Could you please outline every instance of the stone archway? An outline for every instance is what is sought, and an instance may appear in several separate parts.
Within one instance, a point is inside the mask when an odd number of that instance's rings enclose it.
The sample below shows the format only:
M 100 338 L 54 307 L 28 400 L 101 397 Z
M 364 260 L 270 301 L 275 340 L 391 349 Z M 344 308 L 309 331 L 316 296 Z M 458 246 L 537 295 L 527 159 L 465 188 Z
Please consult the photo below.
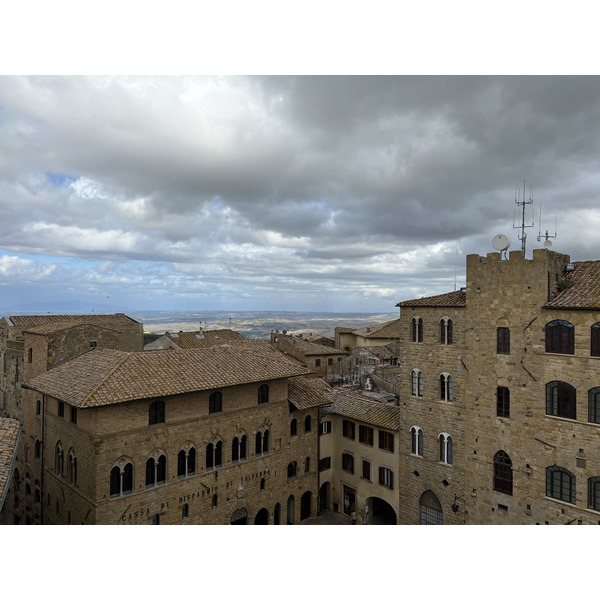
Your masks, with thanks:
M 443 525 L 443 513 L 441 503 L 435 494 L 431 490 L 427 490 L 422 495 L 419 502 L 420 512 L 420 525 Z
M 331 486 L 330 482 L 326 482 L 321 485 L 319 492 L 319 511 L 324 510 L 329 510 L 330 508 L 331 490 Z
M 378 497 L 369 497 L 366 505 L 369 509 L 368 513 L 368 517 L 366 520 L 367 524 L 376 525 L 397 525 L 397 517 L 396 512 L 390 504 L 384 500 Z
M 247 511 L 242 508 L 238 509 L 231 515 L 230 524 L 235 525 L 247 525 Z
M 254 524 L 257 525 L 268 525 L 269 516 L 268 511 L 266 508 L 261 508 L 263 509 L 259 510 L 255 518 Z
M 312 513 L 312 492 L 308 491 L 303 494 L 301 498 L 300 509 L 300 519 L 301 521 L 310 517 Z

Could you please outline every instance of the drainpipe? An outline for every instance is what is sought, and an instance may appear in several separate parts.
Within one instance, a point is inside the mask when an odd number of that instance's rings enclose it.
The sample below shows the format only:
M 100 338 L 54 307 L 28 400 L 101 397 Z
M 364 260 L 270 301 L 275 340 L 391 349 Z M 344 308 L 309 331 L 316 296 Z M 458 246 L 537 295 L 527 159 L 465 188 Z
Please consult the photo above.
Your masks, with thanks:
M 45 405 L 46 395 L 42 393 L 42 408 L 41 406 L 42 416 L 41 451 L 41 455 L 40 459 L 41 463 L 41 472 L 40 487 L 41 499 L 40 497 L 41 505 L 41 510 L 40 514 L 41 524 L 44 525 L 44 508 L 45 504 L 44 499 L 44 482 L 45 460 L 45 418 L 46 420 Z

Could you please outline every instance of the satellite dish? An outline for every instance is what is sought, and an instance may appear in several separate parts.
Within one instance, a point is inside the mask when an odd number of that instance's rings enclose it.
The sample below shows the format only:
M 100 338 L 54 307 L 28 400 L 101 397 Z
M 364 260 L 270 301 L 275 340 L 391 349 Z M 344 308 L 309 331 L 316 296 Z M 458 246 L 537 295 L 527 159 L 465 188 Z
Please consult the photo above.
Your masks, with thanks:
M 499 251 L 503 251 L 507 250 L 510 246 L 511 242 L 507 236 L 503 234 L 498 234 L 492 239 L 492 244 L 495 249 Z
M 552 242 L 550 240 L 546 240 L 543 245 L 545 247 L 543 248 L 550 249 L 552 246 Z

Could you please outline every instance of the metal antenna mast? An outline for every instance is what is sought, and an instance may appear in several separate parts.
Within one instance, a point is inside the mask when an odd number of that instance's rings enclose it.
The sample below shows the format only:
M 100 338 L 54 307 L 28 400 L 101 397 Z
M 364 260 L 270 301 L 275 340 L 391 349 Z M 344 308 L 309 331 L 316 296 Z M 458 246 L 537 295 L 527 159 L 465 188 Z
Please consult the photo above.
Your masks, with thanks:
M 526 247 L 526 243 L 527 235 L 525 231 L 526 228 L 533 227 L 533 220 L 531 225 L 525 225 L 525 210 L 526 205 L 533 204 L 531 186 L 530 187 L 530 199 L 527 201 L 524 200 L 525 196 L 525 180 L 524 183 L 523 200 L 519 201 L 515 197 L 515 205 L 522 207 L 522 221 L 520 226 L 515 226 L 513 223 L 513 229 L 521 229 L 521 233 L 518 237 L 521 241 L 521 245 L 523 257 L 525 257 Z M 518 196 L 518 192 L 514 195 Z

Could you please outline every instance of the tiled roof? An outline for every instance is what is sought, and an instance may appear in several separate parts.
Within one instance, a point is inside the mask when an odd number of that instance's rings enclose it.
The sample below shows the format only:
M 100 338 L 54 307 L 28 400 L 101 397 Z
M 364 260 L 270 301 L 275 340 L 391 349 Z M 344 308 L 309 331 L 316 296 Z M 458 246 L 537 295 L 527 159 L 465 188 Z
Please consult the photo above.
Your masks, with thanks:
M 600 308 L 600 261 L 583 261 L 573 262 L 574 270 L 567 273 L 565 279 L 568 285 L 564 291 L 556 293 L 546 305 L 547 307 L 558 308 L 595 309 Z
M 398 430 L 400 419 L 400 407 L 394 405 L 367 399 L 356 393 L 344 391 L 336 391 L 334 394 L 335 399 L 333 403 L 327 406 L 322 409 L 323 414 L 334 414 L 343 416 L 357 420 L 369 424 L 392 430 Z
M 229 344 L 233 345 L 248 340 L 244 336 L 230 329 L 219 329 L 221 330 L 177 332 L 168 332 L 164 334 L 182 349 L 199 348 L 204 348 Z
M 335 333 L 342 334 L 346 333 L 350 333 L 354 332 L 354 329 L 353 328 L 345 327 L 335 327 Z
M 256 352 L 222 347 L 214 347 L 209 349 L 165 350 L 137 352 L 132 353 L 98 348 L 38 376 L 28 383 L 26 387 L 57 398 L 71 405 L 83 408 L 114 404 L 138 399 L 160 397 L 310 374 L 308 369 L 290 364 L 287 360 L 277 357 L 277 353 Z
M 381 359 L 386 359 L 391 358 L 397 356 L 386 346 L 365 346 L 357 348 L 353 351 L 353 354 L 363 354 L 368 353 Z
M 84 324 L 91 324 L 104 326 L 129 324 L 138 322 L 122 313 L 103 315 L 98 314 L 86 315 L 18 315 L 7 317 L 7 320 L 15 326 L 20 327 L 27 327 L 27 328 L 47 325 L 55 323 Z
M 0 510 L 1 510 L 7 493 L 12 475 L 17 447 L 21 431 L 21 427 L 18 421 L 12 419 L 0 418 Z
M 324 405 L 330 403 L 331 399 L 326 394 L 331 391 L 331 387 L 322 380 L 318 378 L 300 377 L 289 379 L 288 388 L 288 400 L 298 409 L 304 409 Z
M 399 302 L 395 306 L 404 307 L 462 307 L 466 306 L 466 292 L 459 290 L 444 294 Z
M 353 330 L 353 334 L 367 338 L 397 338 L 400 334 L 400 322 L 398 318 L 394 320 L 365 327 L 359 329 Z
M 337 354 L 341 355 L 345 355 L 348 353 L 343 350 L 310 342 L 302 338 L 298 338 L 294 336 L 287 336 L 289 343 L 298 347 L 305 356 L 320 355 L 333 355 Z
M 78 327 L 83 327 L 91 325 L 95 327 L 99 327 L 103 329 L 113 329 L 114 331 L 114 323 L 110 323 L 113 327 L 107 327 L 107 323 L 100 325 L 98 323 L 80 322 L 75 323 L 62 321 L 63 322 L 51 323 L 31 327 L 27 327 L 24 331 L 26 333 L 32 333 L 44 335 Z

